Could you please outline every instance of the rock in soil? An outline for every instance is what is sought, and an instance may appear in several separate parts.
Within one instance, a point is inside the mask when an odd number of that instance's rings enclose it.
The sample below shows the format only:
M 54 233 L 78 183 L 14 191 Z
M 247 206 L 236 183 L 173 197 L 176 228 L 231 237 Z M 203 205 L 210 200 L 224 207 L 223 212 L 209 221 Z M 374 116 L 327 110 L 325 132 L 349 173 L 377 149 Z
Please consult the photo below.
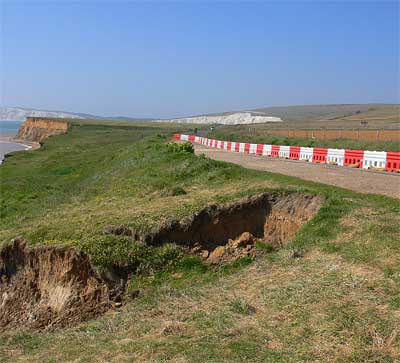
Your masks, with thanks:
M 209 256 L 206 261 L 210 265 L 229 262 L 248 256 L 254 256 L 254 245 L 256 240 L 252 234 L 248 232 L 244 232 L 237 238 L 233 240 L 229 240 L 225 246 L 217 246 L 214 250 L 210 252 Z

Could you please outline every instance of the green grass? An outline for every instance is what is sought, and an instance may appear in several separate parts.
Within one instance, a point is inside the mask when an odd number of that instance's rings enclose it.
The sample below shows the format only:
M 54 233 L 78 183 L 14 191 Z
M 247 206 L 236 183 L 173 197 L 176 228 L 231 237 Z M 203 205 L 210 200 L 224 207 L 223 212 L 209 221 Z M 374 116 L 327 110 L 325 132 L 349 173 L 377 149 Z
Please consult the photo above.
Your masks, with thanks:
M 361 141 L 346 139 L 317 139 L 295 138 L 284 137 L 269 135 L 258 135 L 251 132 L 242 127 L 236 131 L 231 128 L 229 130 L 222 127 L 208 134 L 208 137 L 220 140 L 233 141 L 262 144 L 283 145 L 313 147 L 365 150 L 378 151 L 400 151 L 400 143 L 397 141 Z
M 247 170 L 235 165 L 211 160 L 168 145 L 174 132 L 185 130 L 185 126 L 91 122 L 75 125 L 68 134 L 49 138 L 40 150 L 16 153 L 0 167 L 1 203 L 0 242 L 5 243 L 20 235 L 31 244 L 73 245 L 86 251 L 99 268 L 115 264 L 128 266 L 137 273 L 129 284 L 123 308 L 98 318 L 64 330 L 41 332 L 8 331 L 0 333 L 0 361 L 9 362 L 132 362 L 322 362 L 328 358 L 333 362 L 395 362 L 399 360 L 400 258 L 399 201 L 388 197 L 362 194 L 272 173 Z M 263 253 L 257 260 L 243 259 L 231 264 L 211 269 L 171 244 L 159 247 L 141 246 L 122 236 L 111 236 L 103 233 L 108 226 L 124 226 L 150 233 L 169 221 L 188 217 L 208 204 L 228 202 L 267 191 L 276 192 L 305 192 L 324 196 L 327 200 L 319 213 L 297 234 L 290 245 L 278 251 L 266 246 L 257 245 Z M 293 251 L 301 251 L 298 258 L 293 258 Z

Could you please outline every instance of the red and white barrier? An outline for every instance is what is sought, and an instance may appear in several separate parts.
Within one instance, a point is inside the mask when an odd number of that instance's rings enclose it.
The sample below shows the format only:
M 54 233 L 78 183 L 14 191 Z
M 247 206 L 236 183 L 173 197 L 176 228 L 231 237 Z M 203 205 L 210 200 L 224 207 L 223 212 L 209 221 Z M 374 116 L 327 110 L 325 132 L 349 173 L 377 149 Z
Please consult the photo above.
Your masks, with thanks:
M 276 157 L 310 162 L 352 167 L 357 168 L 383 170 L 391 172 L 400 172 L 400 152 L 370 151 L 343 149 L 319 148 L 277 145 L 243 143 L 210 139 L 191 135 L 174 134 L 174 140 L 188 141 L 208 146 L 208 147 L 222 149 L 228 151 L 246 153 L 272 157 Z

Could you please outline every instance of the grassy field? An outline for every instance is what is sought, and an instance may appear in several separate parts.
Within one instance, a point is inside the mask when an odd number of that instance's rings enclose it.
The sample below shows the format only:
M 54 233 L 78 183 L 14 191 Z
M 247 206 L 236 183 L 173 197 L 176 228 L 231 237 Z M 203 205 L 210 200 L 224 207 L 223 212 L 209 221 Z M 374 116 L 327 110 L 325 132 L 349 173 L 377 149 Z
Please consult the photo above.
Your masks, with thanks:
M 220 140 L 254 143 L 280 145 L 302 146 L 313 147 L 338 148 L 378 151 L 400 151 L 400 142 L 396 141 L 361 141 L 346 139 L 320 139 L 302 138 L 268 135 L 268 131 L 260 128 L 247 127 L 243 126 L 227 126 L 219 127 L 212 132 L 208 134 L 208 137 Z
M 279 117 L 285 122 L 280 124 L 270 125 L 273 127 L 286 127 L 290 124 L 300 127 L 330 127 L 351 128 L 358 127 L 361 121 L 368 121 L 368 128 L 397 128 L 400 121 L 400 104 L 331 104 L 329 105 L 316 105 L 288 106 L 260 108 L 251 111 L 271 116 Z
M 276 174 L 246 170 L 238 166 L 215 161 L 186 152 L 176 152 L 167 146 L 173 133 L 183 131 L 191 126 L 118 123 L 76 122 L 68 134 L 49 138 L 39 150 L 16 153 L 1 166 L 1 244 L 21 235 L 32 244 L 72 245 L 85 250 L 99 267 L 115 263 L 132 263 L 127 256 L 138 256 L 137 267 L 151 259 L 151 272 L 138 270 L 130 285 L 122 307 L 94 320 L 61 330 L 44 332 L 12 331 L 0 333 L 0 362 L 315 362 L 397 362 L 400 358 L 400 208 L 398 200 L 382 196 L 361 194 Z M 175 264 L 168 263 L 178 255 L 155 248 L 143 256 L 134 244 L 123 237 L 104 237 L 104 229 L 110 225 L 123 225 L 151 233 L 168 220 L 187 217 L 211 203 L 231 201 L 266 191 L 306 192 L 325 196 L 326 202 L 318 214 L 301 230 L 287 247 L 268 253 L 254 261 L 247 259 L 211 270 L 194 258 L 182 258 Z M 139 297 L 130 297 L 128 292 L 139 287 Z

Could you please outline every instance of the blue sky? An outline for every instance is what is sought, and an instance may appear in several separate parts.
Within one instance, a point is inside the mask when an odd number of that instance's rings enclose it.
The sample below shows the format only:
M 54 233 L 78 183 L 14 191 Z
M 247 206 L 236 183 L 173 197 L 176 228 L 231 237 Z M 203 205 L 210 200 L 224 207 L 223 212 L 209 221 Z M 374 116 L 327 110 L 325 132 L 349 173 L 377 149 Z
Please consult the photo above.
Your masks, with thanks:
M 46 2 L 1 0 L 1 105 L 39 108 L 91 113 L 102 115 L 124 115 L 142 117 L 170 117 L 278 105 L 344 103 L 399 102 L 399 6 L 397 2 L 342 2 L 336 1 L 248 2 L 208 2 L 202 1 L 168 2 L 90 1 Z

